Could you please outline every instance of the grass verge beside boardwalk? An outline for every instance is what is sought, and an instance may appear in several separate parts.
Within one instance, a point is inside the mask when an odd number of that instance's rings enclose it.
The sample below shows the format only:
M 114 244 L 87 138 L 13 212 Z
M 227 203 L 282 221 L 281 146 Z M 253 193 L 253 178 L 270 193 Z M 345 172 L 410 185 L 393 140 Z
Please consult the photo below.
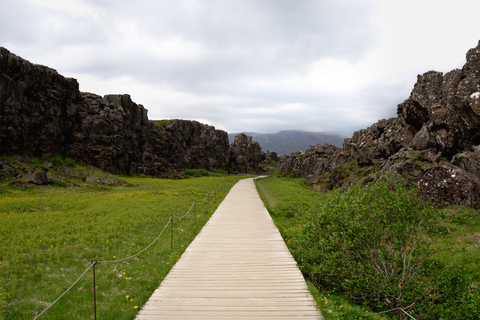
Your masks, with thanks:
M 226 176 L 197 178 L 182 180 L 165 180 L 135 177 L 120 177 L 128 182 L 127 186 L 46 187 L 23 190 L 13 187 L 2 187 L 0 200 L 0 319 L 32 319 L 63 293 L 88 267 L 92 259 L 103 261 L 119 260 L 140 252 L 158 236 L 172 215 L 183 216 L 190 208 L 194 201 L 200 202 L 215 189 L 235 178 Z M 174 254 L 170 248 L 170 226 L 153 246 L 133 259 L 111 264 L 96 264 L 97 314 L 99 319 L 132 319 L 200 230 L 234 183 L 231 183 L 219 193 L 195 209 L 196 223 L 193 219 L 193 211 L 183 219 L 174 221 Z M 63 298 L 38 319 L 93 319 L 93 288 L 92 273 L 90 270 Z

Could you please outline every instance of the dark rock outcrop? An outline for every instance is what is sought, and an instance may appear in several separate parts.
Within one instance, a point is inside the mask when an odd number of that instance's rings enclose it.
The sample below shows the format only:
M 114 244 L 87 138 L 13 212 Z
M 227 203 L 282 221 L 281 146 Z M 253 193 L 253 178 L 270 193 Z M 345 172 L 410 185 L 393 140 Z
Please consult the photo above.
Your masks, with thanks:
M 273 162 L 278 162 L 280 159 L 277 153 L 273 151 L 266 151 L 264 154 L 265 156 L 262 162 L 264 164 L 269 164 Z M 253 137 L 252 138 L 253 140 Z
M 63 77 L 54 70 L 46 67 L 32 64 L 12 54 L 4 48 L 0 48 L 0 152 L 4 154 L 38 156 L 39 157 L 51 155 L 56 152 L 65 152 L 68 145 L 72 138 L 72 132 L 71 128 L 75 127 L 76 104 L 80 97 L 79 86 L 76 80 Z
M 477 176 L 449 163 L 442 165 L 437 165 L 426 172 L 418 182 L 418 186 L 422 196 L 425 201 L 430 201 L 430 199 L 434 199 L 438 207 L 445 207 L 451 205 L 464 205 L 476 208 L 480 208 L 480 181 Z
M 262 159 L 255 146 L 254 153 L 249 152 L 245 155 L 240 152 L 244 148 L 234 143 L 231 152 L 227 133 L 196 121 L 180 120 L 150 121 L 147 116 L 147 110 L 142 106 L 132 101 L 129 95 L 107 95 L 103 97 L 90 93 L 80 92 L 77 80 L 63 77 L 53 69 L 31 63 L 11 53 L 6 48 L 0 48 L 0 155 L 8 155 L 46 157 L 59 153 L 111 173 L 121 173 L 144 174 L 161 177 L 166 176 L 168 171 L 180 171 L 186 169 L 221 169 L 227 171 L 230 167 L 236 172 L 256 172 Z M 252 146 L 251 141 L 245 151 L 249 151 Z
M 307 182 L 314 183 L 318 180 L 323 173 L 331 171 L 338 163 L 340 157 L 339 148 L 326 144 L 312 146 L 311 148 L 307 149 L 305 153 L 299 151 L 294 153 L 290 156 L 284 156 L 278 166 L 278 171 L 283 172 L 293 173 L 295 178 L 307 178 Z
M 76 103 L 75 125 L 71 141 L 65 148 L 65 153 L 70 157 L 113 173 L 129 173 L 130 164 L 140 160 L 150 132 L 154 125 L 148 121 L 147 111 L 142 105 L 138 105 L 132 101 L 129 95 L 109 95 L 102 97 L 88 93 L 81 93 Z
M 118 179 L 106 177 L 97 177 L 92 175 L 88 175 L 85 180 L 86 183 L 103 183 L 120 184 L 124 184 L 127 182 Z
M 397 109 L 398 118 L 383 119 L 366 129 L 355 132 L 352 137 L 344 140 L 343 148 L 331 151 L 325 156 L 320 156 L 314 151 L 322 148 L 314 145 L 303 154 L 293 154 L 289 157 L 284 157 L 279 165 L 279 171 L 293 174 L 298 177 L 308 177 L 310 182 L 329 182 L 329 188 L 341 187 L 354 182 L 368 182 L 388 171 L 392 171 L 406 179 L 406 183 L 417 182 L 423 198 L 430 198 L 440 207 L 448 205 L 463 204 L 480 208 L 480 196 L 478 190 L 480 183 L 480 168 L 478 164 L 480 157 L 480 41 L 478 46 L 467 53 L 467 61 L 462 69 L 457 69 L 445 74 L 439 72 L 431 71 L 419 76 L 409 98 L 399 105 Z
M 262 172 L 262 168 L 260 166 L 264 157 L 264 154 L 262 154 L 261 148 L 258 142 L 253 141 L 251 136 L 248 136 L 244 134 L 238 134 L 235 138 L 230 148 L 229 172 L 232 173 L 254 172 L 258 173 Z
M 48 180 L 47 173 L 46 171 L 39 171 L 41 172 L 37 172 L 31 175 L 29 182 L 31 182 L 36 185 L 44 185 L 48 184 Z
M 155 124 L 152 128 L 148 142 L 143 150 L 142 157 L 139 161 L 131 164 L 130 172 L 135 173 L 141 173 L 151 175 L 155 172 L 166 172 L 170 170 L 179 171 L 186 169 L 208 169 L 212 168 L 217 169 L 227 170 L 229 158 L 229 149 L 228 136 L 225 131 L 217 130 L 212 126 L 206 125 L 196 121 L 180 120 L 164 120 Z
M 69 168 L 65 166 L 60 166 L 56 168 L 56 172 L 57 171 L 64 174 L 72 176 L 76 175 L 75 174 L 75 172 L 74 172 Z

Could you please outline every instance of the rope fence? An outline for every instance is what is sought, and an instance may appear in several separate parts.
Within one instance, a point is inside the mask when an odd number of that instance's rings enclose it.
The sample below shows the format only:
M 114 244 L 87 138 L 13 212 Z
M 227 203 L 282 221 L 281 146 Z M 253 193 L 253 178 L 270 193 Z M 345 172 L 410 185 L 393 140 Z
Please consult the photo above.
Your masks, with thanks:
M 58 301 L 68 292 L 80 281 L 83 277 L 94 265 L 94 263 L 91 263 L 90 265 L 75 282 L 61 295 L 52 303 L 38 315 L 34 318 L 34 320 L 38 318 L 42 315 L 51 307 Z
M 369 316 L 373 316 L 382 314 L 387 313 L 394 311 L 400 311 L 402 312 L 409 317 L 414 320 L 417 320 L 406 311 L 402 308 L 398 306 L 398 307 L 385 311 L 379 312 L 374 314 L 362 315 L 365 317 Z
M 144 252 L 152 246 L 163 234 L 166 230 L 169 225 L 171 226 L 171 252 L 173 252 L 174 233 L 173 231 L 174 219 L 181 219 L 186 217 L 193 209 L 193 214 L 194 222 L 195 224 L 196 206 L 201 205 L 207 200 L 207 213 L 209 209 L 209 204 L 208 197 L 215 196 L 214 202 L 216 202 L 216 194 L 223 189 L 233 182 L 238 180 L 236 179 L 232 179 L 219 187 L 214 189 L 211 193 L 208 193 L 202 201 L 198 203 L 195 200 L 189 210 L 183 216 L 177 217 L 172 214 L 160 233 L 149 245 L 139 252 L 133 255 L 126 257 L 122 259 L 110 261 L 97 261 L 96 259 L 92 259 L 89 266 L 67 290 L 60 295 L 60 296 L 32 320 L 38 319 L 41 316 L 49 309 L 54 305 L 65 295 L 85 276 L 87 272 L 91 269 L 93 270 L 93 275 L 94 311 L 94 319 L 97 319 L 96 312 L 96 295 L 95 272 L 95 266 L 98 264 L 108 264 L 122 262 L 133 258 L 139 255 Z

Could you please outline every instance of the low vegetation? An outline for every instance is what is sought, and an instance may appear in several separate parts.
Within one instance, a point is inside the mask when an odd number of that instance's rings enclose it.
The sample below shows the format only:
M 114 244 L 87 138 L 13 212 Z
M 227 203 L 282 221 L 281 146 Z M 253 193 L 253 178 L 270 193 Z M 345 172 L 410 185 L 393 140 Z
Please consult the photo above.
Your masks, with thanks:
M 154 123 L 156 127 L 163 128 L 165 128 L 170 121 L 173 121 L 171 120 L 149 120 Z
M 1 158 L 15 166 L 19 174 L 25 176 L 33 170 L 47 170 L 57 176 L 48 186 L 31 186 L 22 178 L 15 180 L 0 177 L 0 319 L 32 319 L 63 293 L 91 264 L 92 258 L 101 261 L 116 261 L 139 253 L 160 234 L 172 216 L 182 216 L 192 208 L 192 202 L 209 199 L 195 206 L 194 212 L 180 220 L 174 220 L 174 240 L 172 253 L 169 229 L 147 250 L 130 260 L 96 265 L 97 315 L 107 319 L 132 319 L 200 230 L 232 184 L 214 197 L 206 198 L 206 194 L 233 179 L 220 170 L 188 170 L 175 176 L 176 180 L 163 180 L 137 176 L 112 176 L 57 155 L 49 160 L 51 165 L 35 158 L 21 164 L 15 158 Z M 454 207 L 438 210 L 420 201 L 415 187 L 404 188 L 402 181 L 391 180 L 348 188 L 343 194 L 336 191 L 320 193 L 306 185 L 303 179 L 294 179 L 277 174 L 260 180 L 257 185 L 265 204 L 308 282 L 311 290 L 326 319 L 403 319 L 407 316 L 398 310 L 398 306 L 418 319 L 480 319 L 480 313 L 480 215 L 478 211 L 464 207 Z M 90 269 L 77 284 L 44 315 L 47 319 L 91 318 L 93 314 L 93 282 Z M 87 175 L 107 176 L 127 183 L 85 183 Z M 75 175 L 55 171 L 58 166 L 68 166 Z M 363 315 L 392 310 L 390 312 L 365 318 Z
M 341 194 L 337 191 L 321 194 L 307 188 L 302 180 L 280 178 L 261 179 L 257 185 L 267 207 L 304 275 L 317 289 L 317 301 L 326 319 L 365 319 L 364 314 L 393 310 L 381 317 L 405 319 L 406 315 L 397 308 L 402 308 L 417 319 L 480 319 L 480 292 L 478 288 L 480 281 L 480 215 L 478 211 L 463 207 L 452 207 L 440 211 L 418 200 L 416 187 L 404 188 L 402 182 L 392 180 L 351 187 Z
M 219 175 L 179 180 L 163 180 L 146 177 L 125 176 L 115 177 L 128 183 L 116 185 L 88 184 L 78 178 L 64 186 L 55 185 L 36 187 L 19 187 L 6 180 L 1 182 L 0 195 L 0 319 L 33 319 L 63 293 L 91 264 L 92 258 L 101 261 L 115 261 L 138 253 L 149 245 L 162 231 L 172 215 L 180 217 L 190 210 L 194 201 L 201 202 L 210 193 L 234 178 Z M 171 250 L 170 224 L 165 232 L 150 248 L 134 258 L 121 262 L 96 265 L 97 315 L 103 319 L 132 319 L 199 231 L 233 184 L 231 183 L 214 197 L 210 197 L 183 218 L 174 220 L 174 231 L 173 254 Z M 85 319 L 93 317 L 93 288 L 92 271 L 90 270 L 75 286 L 39 319 Z M 68 165 L 78 176 L 92 174 L 94 169 L 73 163 L 69 164 L 59 159 L 55 165 Z
M 209 170 L 203 169 L 187 169 L 183 172 L 182 176 L 186 178 L 193 177 L 197 177 L 218 176 L 226 176 L 227 174 L 225 170 L 219 169 L 210 168 Z
M 90 175 L 101 177 L 115 178 L 113 175 L 103 172 L 97 168 L 90 166 L 81 165 L 71 158 L 64 157 L 58 153 L 52 157 L 47 159 L 32 158 L 18 159 L 14 157 L 0 156 L 0 168 L 5 169 L 0 172 L 0 195 L 3 190 L 11 190 L 10 187 L 18 187 L 19 190 L 25 190 L 32 187 L 29 183 L 29 178 L 32 173 L 44 170 L 48 172 L 48 182 L 51 187 L 82 187 L 89 186 L 90 188 L 103 186 L 106 187 L 115 185 L 115 183 L 111 183 L 90 184 L 86 183 L 86 178 Z M 72 169 L 73 175 L 58 170 L 60 167 Z M 127 183 L 123 186 L 131 186 L 131 184 Z

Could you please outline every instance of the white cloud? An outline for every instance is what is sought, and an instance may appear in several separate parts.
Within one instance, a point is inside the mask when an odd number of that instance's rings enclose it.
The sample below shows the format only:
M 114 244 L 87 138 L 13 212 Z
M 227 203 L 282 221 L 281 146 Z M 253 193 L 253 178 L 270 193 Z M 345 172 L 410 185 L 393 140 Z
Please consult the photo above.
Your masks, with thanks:
M 93 15 L 95 12 L 93 8 L 89 6 L 84 2 L 80 0 L 67 0 L 69 1 L 61 0 L 26 0 L 31 5 L 42 7 L 56 11 L 57 11 L 63 14 L 67 14 L 73 16 L 82 16 Z

